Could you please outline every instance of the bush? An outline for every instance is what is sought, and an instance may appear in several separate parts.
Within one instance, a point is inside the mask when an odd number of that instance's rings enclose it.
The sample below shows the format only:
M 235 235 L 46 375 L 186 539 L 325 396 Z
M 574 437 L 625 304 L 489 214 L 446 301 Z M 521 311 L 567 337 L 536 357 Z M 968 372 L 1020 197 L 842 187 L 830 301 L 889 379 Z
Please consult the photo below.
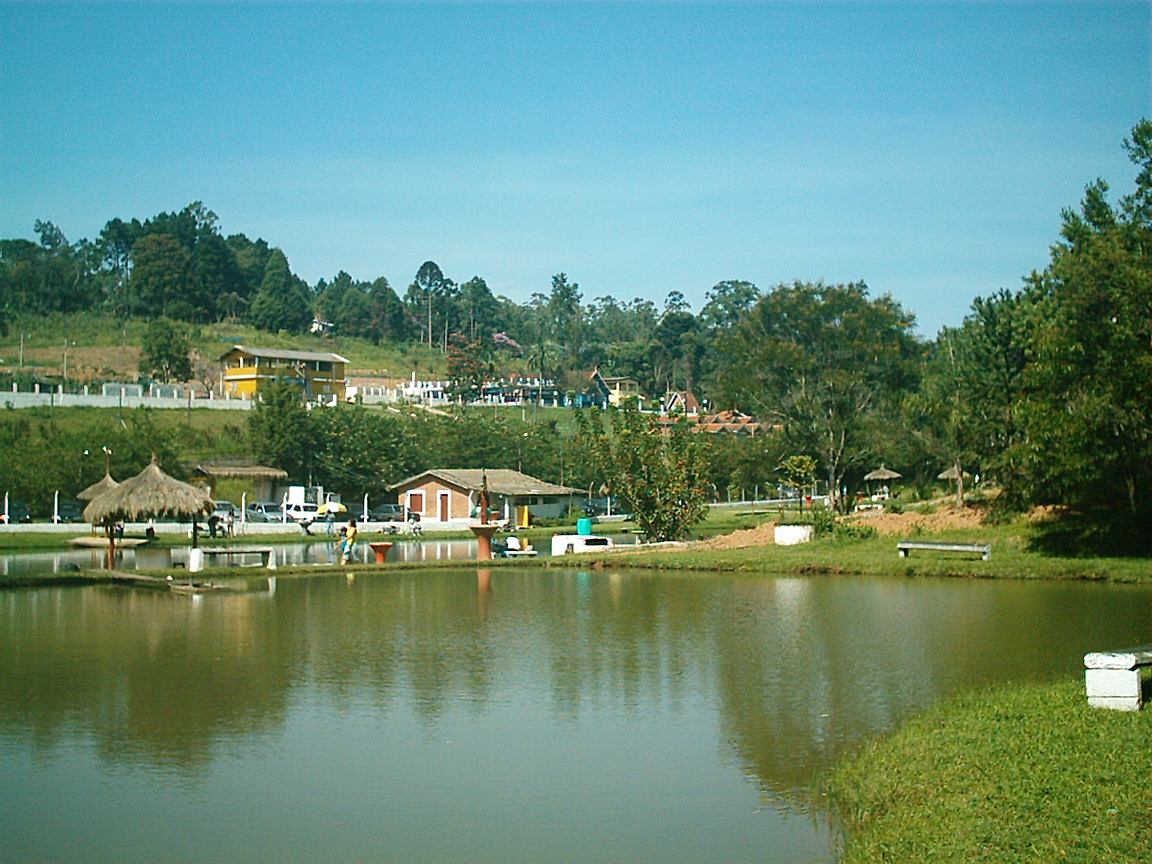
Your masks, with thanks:
M 833 535 L 838 538 L 857 540 L 872 539 L 878 536 L 878 530 L 873 526 L 856 522 L 841 522 L 836 524 L 833 531 Z

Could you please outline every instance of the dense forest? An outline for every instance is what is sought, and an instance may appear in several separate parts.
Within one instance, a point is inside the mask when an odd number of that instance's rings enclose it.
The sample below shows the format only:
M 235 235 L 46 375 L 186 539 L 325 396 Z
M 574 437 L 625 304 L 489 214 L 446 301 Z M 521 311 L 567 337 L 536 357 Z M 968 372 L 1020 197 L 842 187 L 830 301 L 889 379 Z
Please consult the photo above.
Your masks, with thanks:
M 697 314 L 673 291 L 662 304 L 603 296 L 586 301 L 578 285 L 562 272 L 523 305 L 493 294 L 480 275 L 458 283 L 431 261 L 421 266 L 401 297 L 384 276 L 362 282 L 343 272 L 310 286 L 292 273 L 283 250 L 239 234 L 222 237 L 214 214 L 200 203 L 144 220 L 111 219 L 96 239 L 71 243 L 52 222 L 36 222 L 38 240 L 0 239 L 0 325 L 14 316 L 95 309 L 124 318 L 162 319 L 192 325 L 224 320 L 242 321 L 270 333 L 306 333 L 320 320 L 327 333 L 358 337 L 376 344 L 421 345 L 441 353 L 457 376 L 500 373 L 514 365 L 573 387 L 594 366 L 609 374 L 634 376 L 650 396 L 688 388 L 714 408 L 748 411 L 778 429 L 764 440 L 712 454 L 728 468 L 712 477 L 725 485 L 781 482 L 785 463 L 805 455 L 832 496 L 860 488 L 863 474 L 883 463 L 922 484 L 948 468 L 996 483 L 1005 508 L 1053 505 L 1063 513 L 1060 537 L 1083 547 L 1148 548 L 1152 526 L 1152 122 L 1136 124 L 1124 145 L 1136 170 L 1134 190 L 1112 203 L 1104 181 L 1089 183 L 1080 206 L 1066 210 L 1047 265 L 1024 276 L 1021 286 L 975 298 L 966 319 L 929 340 L 915 334 L 913 314 L 888 295 L 872 296 L 865 284 L 788 283 L 762 288 L 740 279 L 717 283 Z M 359 466 L 357 474 L 393 477 L 401 468 Z M 288 447 L 277 458 L 299 460 L 302 451 Z M 579 460 L 569 461 L 576 475 L 594 470 Z M 307 433 L 331 441 L 334 429 Z

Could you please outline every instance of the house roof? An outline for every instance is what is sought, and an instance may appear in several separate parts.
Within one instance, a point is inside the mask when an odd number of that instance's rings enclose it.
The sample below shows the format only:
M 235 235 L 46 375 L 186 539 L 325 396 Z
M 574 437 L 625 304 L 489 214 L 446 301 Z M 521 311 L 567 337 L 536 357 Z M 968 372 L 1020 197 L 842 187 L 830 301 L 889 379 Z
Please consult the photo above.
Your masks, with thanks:
M 252 478 L 285 479 L 289 476 L 285 470 L 267 466 L 230 464 L 224 463 L 200 463 L 195 466 L 195 471 L 206 477 L 241 478 Z
M 700 422 L 706 432 L 729 432 L 737 434 L 754 434 L 772 431 L 772 424 L 757 421 L 749 415 L 733 410 L 728 410 L 702 417 Z
M 664 410 L 670 410 L 677 409 L 683 411 L 688 414 L 697 414 L 700 410 L 700 404 L 694 395 L 691 391 L 672 391 L 666 395 L 664 402 Z
M 350 362 L 345 358 L 337 354 L 326 352 L 313 352 L 284 349 L 264 348 L 241 345 L 235 345 L 227 351 L 222 354 L 219 359 L 222 360 L 234 352 L 240 352 L 254 357 L 263 358 L 300 361 L 311 361 L 345 363 Z
M 479 491 L 482 487 L 485 473 L 487 477 L 488 492 L 495 494 L 513 496 L 536 495 L 565 495 L 580 494 L 582 490 L 547 482 L 511 469 L 432 469 L 408 478 L 388 488 L 392 490 L 414 485 L 428 478 L 437 479 L 445 483 L 472 491 Z

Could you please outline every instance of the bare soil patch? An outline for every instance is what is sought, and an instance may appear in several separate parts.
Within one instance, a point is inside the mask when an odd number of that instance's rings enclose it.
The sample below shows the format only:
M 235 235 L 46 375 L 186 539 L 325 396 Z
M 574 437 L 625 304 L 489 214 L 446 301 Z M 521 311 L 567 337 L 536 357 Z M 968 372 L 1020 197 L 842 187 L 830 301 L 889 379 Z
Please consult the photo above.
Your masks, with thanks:
M 965 528 L 977 528 L 983 524 L 986 507 L 969 505 L 962 510 L 957 510 L 954 504 L 941 502 L 930 512 L 908 511 L 901 513 L 888 513 L 880 511 L 866 511 L 849 517 L 853 522 L 874 527 L 881 536 L 902 536 L 914 533 L 932 533 Z M 696 548 L 711 549 L 731 549 L 774 544 L 775 521 L 769 521 L 748 529 L 742 529 L 695 543 Z
M 730 549 L 775 544 L 774 534 L 776 523 L 772 520 L 747 529 L 740 529 L 730 533 L 709 538 L 696 544 L 697 548 L 712 549 Z
M 96 377 L 105 378 L 133 378 L 137 375 L 140 352 L 139 346 L 68 346 L 68 376 L 70 381 L 84 380 Z M 26 349 L 24 353 L 26 366 L 53 370 L 54 374 L 61 374 L 63 369 L 63 347 Z
M 931 533 L 949 530 L 980 527 L 984 521 L 985 509 L 980 507 L 968 506 L 959 511 L 952 502 L 948 504 L 938 504 L 932 512 L 908 511 L 901 513 L 893 513 L 877 511 L 866 511 L 852 517 L 855 521 L 875 528 L 879 534 L 885 536 L 904 535 L 915 532 Z

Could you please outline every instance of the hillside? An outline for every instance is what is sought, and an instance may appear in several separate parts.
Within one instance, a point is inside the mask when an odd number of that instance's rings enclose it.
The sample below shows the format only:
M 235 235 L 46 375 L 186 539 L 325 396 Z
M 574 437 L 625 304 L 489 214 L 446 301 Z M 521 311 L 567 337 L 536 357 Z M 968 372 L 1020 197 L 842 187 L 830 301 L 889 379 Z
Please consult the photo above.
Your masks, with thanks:
M 58 383 L 66 375 L 69 387 L 104 381 L 135 380 L 147 322 L 137 320 L 121 321 L 97 313 L 72 313 L 41 317 L 21 316 L 12 321 L 7 334 L 0 337 L 0 372 L 9 380 L 35 380 Z M 447 360 L 439 351 L 419 345 L 375 345 L 364 339 L 302 335 L 270 334 L 233 320 L 209 325 L 188 325 L 188 333 L 203 373 L 214 373 L 216 359 L 235 343 L 337 353 L 349 358 L 351 377 L 396 379 L 410 376 L 440 378 L 446 375 Z

